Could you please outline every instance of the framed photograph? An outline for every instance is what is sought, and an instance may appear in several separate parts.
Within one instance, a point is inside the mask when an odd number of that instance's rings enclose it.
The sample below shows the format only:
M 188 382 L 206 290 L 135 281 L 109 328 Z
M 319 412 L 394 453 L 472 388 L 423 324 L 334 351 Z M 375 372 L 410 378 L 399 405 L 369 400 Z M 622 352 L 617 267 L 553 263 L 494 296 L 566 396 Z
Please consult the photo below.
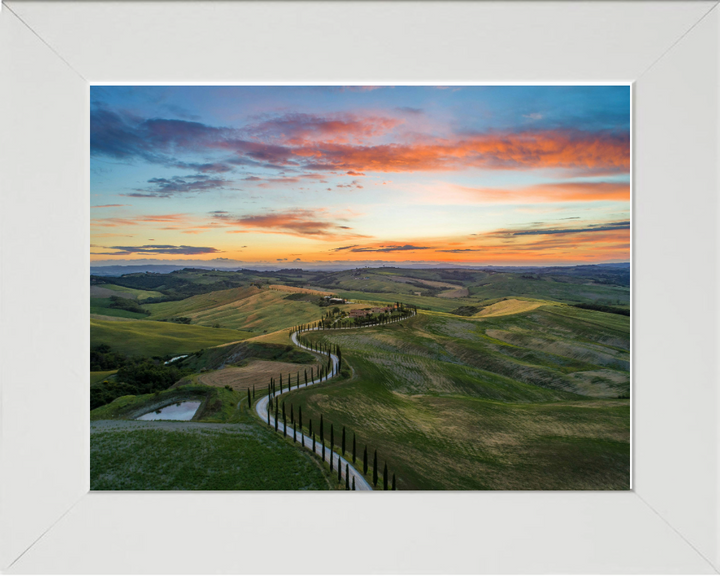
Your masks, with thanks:
M 359 2 L 17 2 L 3 4 L 0 19 L 1 322 L 2 432 L 0 564 L 7 573 L 716 573 L 720 566 L 718 521 L 717 252 L 719 14 L 716 1 L 619 3 Z

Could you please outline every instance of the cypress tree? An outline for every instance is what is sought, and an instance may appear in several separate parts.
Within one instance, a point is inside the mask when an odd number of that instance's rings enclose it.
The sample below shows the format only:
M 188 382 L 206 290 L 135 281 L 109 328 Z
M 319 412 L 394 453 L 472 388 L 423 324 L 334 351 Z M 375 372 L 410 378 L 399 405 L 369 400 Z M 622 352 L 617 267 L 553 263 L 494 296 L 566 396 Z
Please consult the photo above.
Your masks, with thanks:
M 396 480 L 395 473 L 393 473 L 392 478 L 392 490 L 395 491 L 396 489 Z
M 325 442 L 323 437 L 322 439 L 322 457 L 323 463 L 325 460 Z
M 341 445 L 342 455 L 345 456 L 346 437 L 346 433 L 345 426 L 343 426 L 342 432 L 342 436 Z
M 270 413 L 271 405 L 269 400 L 267 407 L 267 422 L 269 426 L 270 424 Z
M 283 435 L 285 438 L 286 434 L 286 419 L 285 412 L 283 409 Z M 284 404 L 283 407 L 284 409 Z
M 299 407 L 299 426 L 302 432 L 303 423 L 302 416 L 302 410 L 300 405 Z
M 256 394 L 255 390 L 255 386 L 253 383 L 252 394 L 252 398 L 254 399 Z
M 296 387 L 298 390 L 300 386 L 300 382 L 299 371 L 297 372 L 296 381 Z
M 355 483 L 355 478 L 353 475 L 352 486 L 352 490 L 354 491 L 356 490 Z
M 384 465 L 383 476 L 383 489 L 387 491 L 388 489 L 388 481 L 387 468 L 387 464 L 386 461 Z
M 252 402 L 250 389 L 248 388 L 247 392 L 248 394 L 248 403 L 250 409 Z
M 283 385 L 282 374 L 280 374 L 280 382 L 279 380 L 280 386 L 280 393 L 282 394 L 283 389 Z
M 308 382 L 308 378 L 307 371 L 305 368 L 304 373 L 305 386 L 307 386 Z
M 339 455 L 338 456 L 338 464 L 337 462 L 338 468 L 338 483 L 341 483 L 342 481 L 342 466 Z
M 332 423 L 331 422 L 330 438 L 330 442 L 331 450 L 334 445 L 334 428 Z
M 323 416 L 321 413 L 320 424 L 320 431 L 319 433 L 321 438 L 324 444 L 324 423 Z
M 314 379 L 314 367 L 311 367 L 311 381 L 314 381 L 315 377 Z
M 333 426 L 331 423 L 330 440 L 330 470 L 333 471 L 333 453 L 334 441 L 333 430 Z
M 366 444 L 364 449 L 363 470 L 363 474 L 367 475 L 368 469 L 368 459 L 367 448 Z
M 353 464 L 355 464 L 356 460 L 356 436 L 354 432 L 353 435 L 353 450 L 352 448 L 353 454 Z
M 378 477 L 377 462 L 377 450 L 374 451 L 373 470 L 373 487 L 377 486 Z
M 278 402 L 275 402 L 275 430 L 277 433 L 278 429 L 278 424 L 279 420 L 278 411 Z
M 292 425 L 293 423 L 294 425 L 294 406 L 295 405 L 291 404 L 290 415 Z
M 346 486 L 346 490 L 350 490 L 349 479 L 349 466 L 346 462 L 346 467 L 345 472 L 346 480 L 345 484 Z

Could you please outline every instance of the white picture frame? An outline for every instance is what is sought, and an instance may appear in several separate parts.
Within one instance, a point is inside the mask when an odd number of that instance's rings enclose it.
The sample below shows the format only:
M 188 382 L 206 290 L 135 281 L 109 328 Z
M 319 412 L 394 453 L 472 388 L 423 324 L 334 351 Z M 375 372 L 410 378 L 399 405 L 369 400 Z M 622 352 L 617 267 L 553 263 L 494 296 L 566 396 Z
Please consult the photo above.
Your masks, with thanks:
M 720 514 L 718 353 L 719 333 L 718 159 L 720 150 L 720 12 L 717 1 L 563 2 L 307 2 L 134 2 L 6 0 L 0 13 L 0 358 L 2 449 L 0 465 L 0 569 L 9 574 L 38 573 L 315 573 L 717 573 L 720 569 Z M 511 492 L 331 493 L 260 492 L 238 493 L 89 493 L 89 114 L 89 85 L 111 83 L 280 84 L 631 83 L 633 87 L 633 299 L 632 304 L 633 490 L 625 492 Z

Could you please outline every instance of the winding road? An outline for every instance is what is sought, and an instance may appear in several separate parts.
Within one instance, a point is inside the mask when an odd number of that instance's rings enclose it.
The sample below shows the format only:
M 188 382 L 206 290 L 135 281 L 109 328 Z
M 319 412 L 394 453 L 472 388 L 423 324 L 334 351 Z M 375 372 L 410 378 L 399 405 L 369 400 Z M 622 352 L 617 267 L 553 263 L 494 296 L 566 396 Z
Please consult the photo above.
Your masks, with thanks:
M 341 468 L 341 478 L 345 481 L 347 469 L 350 478 L 350 487 L 355 480 L 355 490 L 372 490 L 371 485 L 357 469 L 351 463 L 338 453 L 326 446 L 325 451 L 325 461 L 329 463 L 331 458 L 333 471 L 337 471 L 339 464 Z M 299 332 L 322 331 L 351 330 L 381 326 L 385 324 L 372 324 L 367 326 L 340 328 L 335 328 L 323 330 L 316 328 L 293 332 L 290 336 L 293 343 L 299 348 L 316 352 L 298 342 L 298 336 Z M 337 374 L 340 368 L 338 357 L 330 352 L 329 356 L 332 360 L 332 368 L 330 374 L 322 378 L 316 379 L 306 384 L 300 384 L 299 389 L 328 380 Z M 270 396 L 268 395 L 263 397 L 256 403 L 255 408 L 257 414 L 263 422 L 268 423 L 268 407 Z M 299 446 L 303 447 L 303 439 L 305 449 L 312 451 L 312 438 L 297 431 L 297 442 Z M 322 458 L 323 450 L 322 442 L 316 440 L 315 453 Z M 292 437 L 295 432 L 292 426 L 287 425 L 285 429 L 287 435 Z M 269 414 L 269 426 L 275 427 L 274 411 Z M 414 316 L 417 313 L 413 312 L 409 316 L 396 320 L 390 323 L 397 323 Z M 288 393 L 289 389 L 285 388 L 274 396 L 276 397 Z M 280 420 L 278 426 L 278 432 L 284 427 Z

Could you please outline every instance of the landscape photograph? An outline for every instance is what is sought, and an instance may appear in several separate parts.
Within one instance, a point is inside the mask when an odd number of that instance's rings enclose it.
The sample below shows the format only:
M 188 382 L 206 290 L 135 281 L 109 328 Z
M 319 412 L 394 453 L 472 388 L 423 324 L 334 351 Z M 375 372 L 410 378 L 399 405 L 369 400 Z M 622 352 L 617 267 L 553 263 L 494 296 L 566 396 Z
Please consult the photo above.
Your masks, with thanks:
M 631 486 L 631 254 L 630 87 L 626 85 L 394 86 L 95 86 L 90 87 L 90 473 L 92 490 L 629 490 Z

